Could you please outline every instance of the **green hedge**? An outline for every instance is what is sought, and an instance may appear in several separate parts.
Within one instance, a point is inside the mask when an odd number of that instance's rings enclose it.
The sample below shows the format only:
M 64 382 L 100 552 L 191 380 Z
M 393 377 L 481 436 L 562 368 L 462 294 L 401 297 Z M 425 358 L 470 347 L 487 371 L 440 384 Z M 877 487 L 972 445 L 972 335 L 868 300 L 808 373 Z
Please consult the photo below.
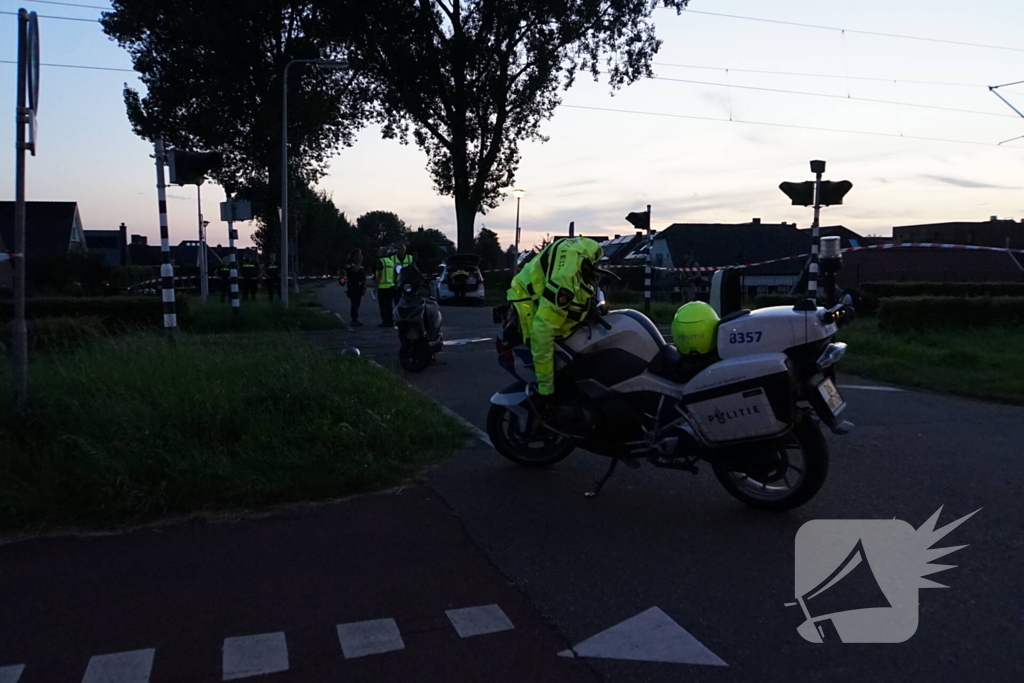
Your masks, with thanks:
M 32 297 L 26 303 L 26 314 L 28 319 L 92 317 L 100 319 L 107 330 L 116 331 L 131 328 L 162 326 L 162 304 L 159 297 L 134 296 L 130 297 L 112 296 L 110 297 Z M 0 322 L 12 319 L 14 311 L 13 301 L 3 299 L 0 303 Z M 180 295 L 177 299 L 176 310 L 180 323 L 188 317 L 188 300 Z
M 950 327 L 960 328 L 1024 324 L 1024 297 L 898 297 L 881 300 L 878 312 L 880 328 L 886 331 L 896 331 Z
M 988 296 L 1001 297 L 1010 296 L 1019 297 L 1024 296 L 1024 282 L 906 282 L 874 282 L 861 285 L 861 293 L 879 299 L 901 297 L 930 296 L 935 297 L 971 297 Z

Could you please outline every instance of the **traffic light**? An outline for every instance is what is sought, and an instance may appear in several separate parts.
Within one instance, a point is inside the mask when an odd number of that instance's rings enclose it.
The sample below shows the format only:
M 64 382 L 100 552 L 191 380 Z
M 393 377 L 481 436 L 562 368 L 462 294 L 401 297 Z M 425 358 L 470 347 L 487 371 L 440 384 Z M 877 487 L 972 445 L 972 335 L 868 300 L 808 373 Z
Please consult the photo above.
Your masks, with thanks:
M 646 211 L 642 212 L 631 212 L 624 218 L 633 225 L 636 229 L 646 231 L 650 229 L 650 214 Z
M 814 186 L 814 181 L 806 181 L 801 183 L 789 182 L 784 182 L 779 185 L 780 189 L 792 200 L 792 205 L 803 206 L 813 206 Z
M 221 153 L 213 152 L 192 152 L 181 150 L 170 150 L 167 155 L 167 159 L 169 175 L 169 183 L 179 185 L 201 185 L 209 173 L 222 165 L 223 158 Z
M 852 182 L 845 181 L 821 181 L 819 202 L 820 206 L 842 205 L 844 196 L 852 189 Z M 791 200 L 793 205 L 804 206 L 812 206 L 814 202 L 814 181 L 806 181 L 801 183 L 787 182 L 780 183 L 780 188 Z

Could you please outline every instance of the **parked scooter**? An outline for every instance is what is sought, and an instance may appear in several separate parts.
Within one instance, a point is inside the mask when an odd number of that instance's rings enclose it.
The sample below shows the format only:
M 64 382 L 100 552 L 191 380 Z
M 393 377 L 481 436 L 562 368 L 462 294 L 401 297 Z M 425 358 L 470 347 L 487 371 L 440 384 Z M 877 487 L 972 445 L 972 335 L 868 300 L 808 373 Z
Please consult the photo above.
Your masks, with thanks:
M 395 308 L 394 317 L 397 323 L 400 343 L 399 358 L 401 364 L 408 372 L 419 372 L 425 369 L 443 348 L 443 338 L 441 332 L 442 319 L 432 283 L 432 279 L 425 276 L 416 265 L 412 264 L 403 268 L 398 275 L 401 295 Z
M 493 395 L 486 430 L 496 450 L 511 461 L 527 467 L 546 467 L 561 461 L 577 447 L 611 458 L 610 468 L 589 496 L 596 496 L 620 460 L 635 468 L 644 460 L 656 467 L 697 473 L 697 461 L 707 462 L 726 491 L 751 507 L 782 511 L 804 504 L 819 491 L 828 473 L 829 454 L 820 423 L 842 435 L 854 426 L 839 417 L 847 405 L 834 384 L 835 365 L 846 351 L 846 344 L 833 341 L 838 327 L 853 318 L 853 308 L 845 303 L 823 309 L 810 299 L 794 306 L 724 311 L 718 324 L 716 350 L 702 361 L 682 355 L 647 317 L 636 310 L 606 311 L 601 293 L 583 325 L 555 346 L 557 410 L 534 410 L 532 387 L 536 377 L 528 344 L 522 343 L 512 307 L 496 308 L 496 321 L 504 325 L 498 344 L 499 363 L 517 379 Z

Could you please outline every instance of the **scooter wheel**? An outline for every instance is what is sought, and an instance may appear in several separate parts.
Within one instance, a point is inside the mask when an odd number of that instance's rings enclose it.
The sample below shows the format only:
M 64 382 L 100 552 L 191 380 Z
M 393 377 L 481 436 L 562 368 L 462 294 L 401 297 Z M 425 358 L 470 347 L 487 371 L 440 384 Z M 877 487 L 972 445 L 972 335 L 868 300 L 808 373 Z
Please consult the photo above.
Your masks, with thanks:
M 399 356 L 400 363 L 405 370 L 409 372 L 420 372 L 426 369 L 430 364 L 432 358 L 432 354 L 428 348 L 423 348 L 423 345 L 417 344 L 408 344 L 404 348 L 400 349 Z

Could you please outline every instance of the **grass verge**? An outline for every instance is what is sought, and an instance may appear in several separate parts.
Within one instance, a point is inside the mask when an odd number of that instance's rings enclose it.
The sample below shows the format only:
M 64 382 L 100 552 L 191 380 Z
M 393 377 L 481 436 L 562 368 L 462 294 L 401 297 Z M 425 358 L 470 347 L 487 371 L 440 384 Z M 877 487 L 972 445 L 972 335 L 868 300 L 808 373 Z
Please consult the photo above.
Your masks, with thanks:
M 1024 356 L 1019 352 L 1024 346 L 1024 326 L 1000 327 L 973 329 L 949 329 L 894 333 L 881 331 L 875 318 L 860 318 L 839 332 L 838 339 L 849 344 L 849 350 L 841 364 L 843 370 L 888 382 L 974 397 L 1024 404 Z
M 182 324 L 182 329 L 198 334 L 239 332 L 266 332 L 323 330 L 343 327 L 342 321 L 332 314 L 327 314 L 317 309 L 310 286 L 298 294 L 293 294 L 288 308 L 281 306 L 279 302 L 271 302 L 265 298 L 241 302 L 238 314 L 233 313 L 229 303 L 222 304 L 212 298 L 204 304 L 197 300 L 190 303 L 189 316 Z
M 10 528 L 36 528 L 56 525 L 111 524 L 206 510 L 331 498 L 391 486 L 452 453 L 465 439 L 465 429 L 397 377 L 361 361 L 311 348 L 286 335 L 195 337 L 180 335 L 173 346 L 157 335 L 132 335 L 102 339 L 77 351 L 34 357 L 29 417 L 15 423 L 6 405 L 6 393 L 0 402 L 0 525 Z

